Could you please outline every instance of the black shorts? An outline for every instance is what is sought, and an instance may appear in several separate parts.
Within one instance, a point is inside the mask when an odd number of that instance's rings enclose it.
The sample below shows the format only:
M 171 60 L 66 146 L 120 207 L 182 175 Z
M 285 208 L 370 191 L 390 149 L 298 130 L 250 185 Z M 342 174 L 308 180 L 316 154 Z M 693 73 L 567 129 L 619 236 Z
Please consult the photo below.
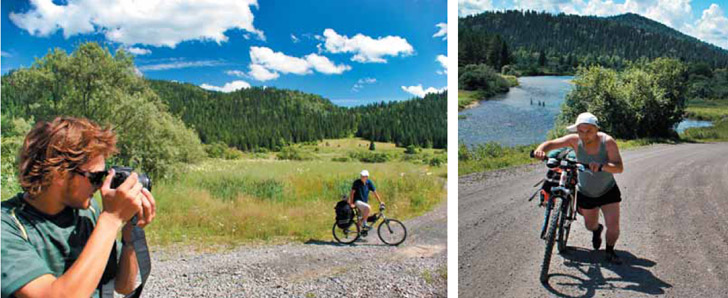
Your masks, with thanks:
M 621 193 L 618 186 L 615 184 L 608 192 L 599 197 L 594 198 L 577 191 L 577 207 L 584 209 L 592 209 L 600 207 L 607 204 L 614 203 L 622 201 L 621 197 Z

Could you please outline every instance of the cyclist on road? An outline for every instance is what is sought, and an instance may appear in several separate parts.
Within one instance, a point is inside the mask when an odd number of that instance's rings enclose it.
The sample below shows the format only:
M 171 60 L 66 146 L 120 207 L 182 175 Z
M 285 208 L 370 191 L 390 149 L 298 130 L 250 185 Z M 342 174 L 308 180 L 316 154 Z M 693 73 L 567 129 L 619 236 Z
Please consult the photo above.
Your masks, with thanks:
M 362 214 L 362 220 L 357 223 L 361 231 L 363 223 L 363 228 L 367 229 L 371 228 L 366 223 L 371 210 L 369 203 L 368 205 L 369 191 L 373 192 L 380 205 L 384 205 L 384 203 L 377 192 L 375 187 L 371 180 L 368 179 L 370 173 L 366 170 L 362 170 L 360 174 L 360 179 L 354 180 L 348 201 L 353 210 L 354 206 L 359 209 Z
M 590 172 L 578 172 L 577 203 L 578 211 L 584 218 L 586 228 L 593 232 L 592 243 L 595 250 L 599 250 L 602 242 L 601 233 L 604 228 L 599 222 L 599 211 L 602 211 L 607 229 L 606 234 L 606 261 L 615 264 L 622 264 L 621 260 L 613 251 L 620 232 L 619 226 L 621 193 L 612 174 L 623 173 L 623 164 L 616 141 L 610 136 L 605 133 L 598 131 L 599 127 L 597 117 L 590 113 L 586 112 L 578 115 L 575 124 L 566 128 L 570 131 L 575 133 L 542 143 L 533 153 L 536 158 L 543 159 L 548 151 L 564 147 L 570 147 L 575 150 L 577 161 L 589 165 Z

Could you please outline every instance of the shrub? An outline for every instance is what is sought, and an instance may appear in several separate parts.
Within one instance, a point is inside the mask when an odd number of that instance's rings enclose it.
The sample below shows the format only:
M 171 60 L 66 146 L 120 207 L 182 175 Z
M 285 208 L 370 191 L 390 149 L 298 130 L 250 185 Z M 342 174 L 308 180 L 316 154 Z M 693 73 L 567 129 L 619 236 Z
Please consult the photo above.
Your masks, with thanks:
M 295 147 L 285 147 L 277 154 L 277 158 L 281 160 L 294 160 L 299 161 L 312 160 L 313 156 L 309 153 L 303 151 Z
M 378 163 L 387 162 L 390 158 L 388 154 L 384 153 L 369 152 L 365 151 L 359 152 L 350 152 L 350 157 L 353 159 L 358 160 L 362 162 L 369 163 Z

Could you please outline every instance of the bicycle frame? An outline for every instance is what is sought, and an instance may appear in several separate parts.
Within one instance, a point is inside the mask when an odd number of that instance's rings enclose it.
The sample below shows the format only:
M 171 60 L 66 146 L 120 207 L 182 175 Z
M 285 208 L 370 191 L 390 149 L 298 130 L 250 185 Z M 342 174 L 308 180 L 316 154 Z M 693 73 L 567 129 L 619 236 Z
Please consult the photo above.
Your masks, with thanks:
M 560 198 L 566 203 L 562 204 L 564 211 L 571 210 L 567 215 L 567 220 L 566 224 L 570 226 L 572 220 L 576 220 L 576 191 L 575 187 L 576 173 L 579 169 L 574 165 L 579 165 L 579 163 L 562 160 L 558 166 L 561 170 L 558 186 L 552 187 L 549 191 L 551 194 L 546 208 L 553 208 L 553 200 Z M 544 225 L 548 223 L 548 218 L 545 218 Z M 571 181 L 575 181 L 572 184 Z

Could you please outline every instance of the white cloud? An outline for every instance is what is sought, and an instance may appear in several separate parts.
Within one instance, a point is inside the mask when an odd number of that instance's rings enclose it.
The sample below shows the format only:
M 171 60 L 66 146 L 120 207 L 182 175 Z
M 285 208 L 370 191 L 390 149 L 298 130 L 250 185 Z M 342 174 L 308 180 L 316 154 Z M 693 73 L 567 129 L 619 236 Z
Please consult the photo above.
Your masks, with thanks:
M 428 89 L 423 89 L 422 85 L 418 84 L 417 86 L 401 86 L 402 90 L 418 97 L 424 97 L 426 94 L 431 93 L 440 93 L 446 90 L 447 90 L 447 86 L 439 89 L 432 87 L 426 88 Z
M 728 18 L 723 10 L 716 4 L 712 4 L 708 9 L 704 10 L 700 19 L 696 21 L 694 26 L 689 26 L 687 31 L 693 34 L 697 37 L 701 39 L 723 48 L 724 49 L 728 49 Z
M 236 70 L 229 70 L 225 72 L 227 75 L 239 77 L 246 77 L 246 73 L 244 71 Z
M 261 65 L 255 64 L 251 64 L 250 66 L 249 64 L 250 71 L 248 74 L 255 79 L 259 81 L 265 81 L 275 79 L 279 77 L 279 74 L 276 72 L 272 72 L 267 69 Z
M 385 63 L 388 61 L 383 56 L 406 56 L 414 53 L 414 49 L 404 38 L 397 36 L 378 37 L 377 40 L 362 34 L 357 34 L 351 38 L 344 35 L 339 35 L 332 29 L 325 29 L 323 34 L 325 51 L 332 53 L 350 53 L 354 54 L 351 60 L 362 63 Z
M 439 24 L 434 25 L 440 29 L 432 36 L 433 38 L 442 37 L 442 40 L 447 40 L 447 23 L 437 23 Z
M 354 85 L 352 88 L 353 93 L 354 92 L 357 92 L 361 90 L 366 84 L 372 84 L 377 82 L 376 78 L 371 78 L 367 77 L 365 78 L 359 79 Z
M 279 76 L 278 72 L 286 74 L 291 73 L 299 75 L 311 74 L 314 70 L 321 73 L 328 74 L 340 74 L 351 69 L 351 67 L 344 64 L 336 65 L 326 57 L 316 54 L 311 54 L 307 55 L 303 58 L 289 56 L 281 52 L 276 52 L 269 48 L 265 47 L 251 47 L 250 52 L 251 62 L 249 74 L 258 80 L 264 81 L 277 78 Z
M 110 1 L 68 0 L 66 5 L 56 5 L 50 0 L 31 0 L 31 9 L 22 13 L 11 12 L 9 16 L 12 22 L 32 35 L 48 36 L 61 29 L 65 38 L 79 34 L 98 33 L 104 34 L 107 40 L 121 43 L 127 45 L 141 44 L 174 48 L 180 42 L 191 40 L 211 40 L 219 43 L 227 41 L 226 30 L 239 29 L 257 35 L 260 39 L 264 39 L 264 33 L 253 26 L 254 17 L 250 7 L 258 7 L 257 0 L 213 0 L 179 1 L 150 0 L 146 1 Z
M 152 51 L 148 49 L 141 48 L 135 47 L 130 47 L 126 49 L 131 54 L 139 56 L 140 55 L 147 55 L 152 53 Z
M 271 49 L 266 47 L 250 47 L 250 57 L 253 64 L 257 64 L 263 66 L 268 69 L 286 74 L 287 73 L 292 73 L 302 75 L 311 73 L 310 66 L 306 60 L 296 57 L 288 56 L 281 52 L 275 52 Z
M 311 66 L 314 69 L 319 72 L 326 74 L 340 74 L 346 71 L 351 69 L 351 67 L 347 65 L 342 64 L 340 65 L 336 65 L 327 58 L 327 57 L 315 54 L 310 54 L 305 56 L 306 60 Z
M 154 64 L 138 66 L 139 70 L 146 71 L 156 71 L 161 70 L 176 69 L 196 67 L 205 67 L 225 65 L 222 61 L 208 60 L 203 60 L 201 61 L 181 61 L 177 62 Z
M 206 84 L 204 83 L 200 85 L 200 87 L 207 90 L 216 91 L 227 93 L 242 89 L 249 88 L 250 88 L 250 84 L 244 81 L 240 80 L 237 80 L 227 83 L 222 87 Z
M 7 52 L 3 51 L 0 51 L 0 56 L 3 57 L 12 57 L 12 55 Z
M 298 38 L 293 34 L 291 34 L 291 38 L 293 43 L 297 43 L 299 42 L 299 38 Z
M 459 16 L 465 16 L 480 13 L 486 10 L 490 10 L 494 9 L 492 2 L 492 0 L 458 0 L 458 12 Z
M 135 65 L 134 70 L 134 74 L 138 77 L 143 77 L 143 74 Z
M 436 61 L 440 63 L 444 70 L 436 72 L 439 74 L 447 75 L 448 68 L 447 57 L 446 55 L 439 55 L 436 57 Z

